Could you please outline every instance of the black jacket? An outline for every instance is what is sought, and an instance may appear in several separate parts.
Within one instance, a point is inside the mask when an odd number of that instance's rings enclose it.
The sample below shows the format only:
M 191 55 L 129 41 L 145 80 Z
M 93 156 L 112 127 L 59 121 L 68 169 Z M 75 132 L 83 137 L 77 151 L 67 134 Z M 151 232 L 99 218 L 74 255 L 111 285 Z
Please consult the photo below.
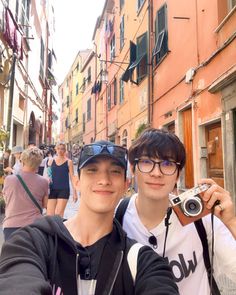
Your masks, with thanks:
M 64 295 L 78 295 L 77 286 L 77 279 L 79 271 L 77 267 L 77 260 L 78 258 L 76 244 L 64 224 L 60 217 L 45 217 L 31 225 L 16 231 L 13 235 L 3 246 L 0 261 L 0 295 L 12 294 L 23 295 L 41 294 L 45 295 L 50 294 L 56 294 L 59 286 Z M 177 287 L 172 279 L 172 274 L 170 269 L 163 259 L 159 256 L 150 248 L 146 246 L 141 248 L 139 252 L 137 270 L 136 280 L 134 284 L 127 261 L 127 251 L 134 242 L 128 238 L 118 223 L 114 221 L 113 229 L 104 248 L 104 249 L 97 276 L 96 295 L 101 295 L 110 294 L 115 295 L 148 294 L 172 295 L 179 294 Z

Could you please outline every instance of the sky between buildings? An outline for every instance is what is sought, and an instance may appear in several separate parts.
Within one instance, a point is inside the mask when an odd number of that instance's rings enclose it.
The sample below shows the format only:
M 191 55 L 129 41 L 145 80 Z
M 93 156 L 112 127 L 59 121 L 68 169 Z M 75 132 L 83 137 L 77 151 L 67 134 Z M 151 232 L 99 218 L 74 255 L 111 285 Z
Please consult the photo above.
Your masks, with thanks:
M 57 0 L 54 2 L 55 14 L 56 29 L 55 36 L 55 51 L 57 58 L 57 65 L 55 69 L 58 85 L 62 83 L 71 66 L 78 51 L 83 49 L 92 48 L 92 37 L 96 22 L 97 17 L 101 15 L 105 0 Z

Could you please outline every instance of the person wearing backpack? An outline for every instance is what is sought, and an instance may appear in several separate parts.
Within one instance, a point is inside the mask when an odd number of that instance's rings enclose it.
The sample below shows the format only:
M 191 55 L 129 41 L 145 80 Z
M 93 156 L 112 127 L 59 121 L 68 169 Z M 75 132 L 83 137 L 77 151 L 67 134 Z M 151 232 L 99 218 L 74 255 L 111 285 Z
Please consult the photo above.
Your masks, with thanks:
M 127 159 L 127 150 L 110 142 L 104 141 L 100 141 L 83 146 L 79 159 L 77 188 L 80 192 L 80 205 L 75 216 L 65 221 L 59 216 L 47 216 L 33 224 L 15 232 L 9 240 L 3 246 L 0 261 L 0 295 L 11 294 L 23 295 L 27 294 L 80 295 L 130 295 L 134 294 L 139 295 L 175 295 L 179 294 L 177 286 L 174 282 L 172 272 L 166 261 L 149 247 L 140 245 L 127 237 L 119 223 L 113 218 L 115 208 L 127 188 L 128 183 L 126 179 Z
M 225 274 L 234 282 L 236 282 L 236 220 L 233 203 L 229 193 L 210 179 L 202 179 L 199 183 L 200 187 L 205 187 L 206 191 L 202 193 L 202 200 L 198 199 L 202 208 L 211 209 L 214 214 L 209 214 L 194 222 L 190 222 L 199 218 L 188 217 L 188 224 L 182 225 L 175 210 L 170 207 L 169 195 L 176 195 L 177 182 L 186 160 L 185 148 L 177 136 L 162 129 L 148 128 L 132 144 L 129 149 L 129 162 L 138 187 L 138 193 L 129 198 L 125 198 L 119 205 L 116 211 L 116 218 L 123 224 L 123 228 L 129 237 L 151 247 L 160 255 L 167 259 L 171 267 L 181 295 L 199 295 L 220 294 L 215 280 L 221 272 Z M 192 203 L 188 203 L 191 210 L 196 210 Z M 183 208 L 187 203 L 182 202 L 178 207 Z M 172 199 L 177 202 L 178 198 Z

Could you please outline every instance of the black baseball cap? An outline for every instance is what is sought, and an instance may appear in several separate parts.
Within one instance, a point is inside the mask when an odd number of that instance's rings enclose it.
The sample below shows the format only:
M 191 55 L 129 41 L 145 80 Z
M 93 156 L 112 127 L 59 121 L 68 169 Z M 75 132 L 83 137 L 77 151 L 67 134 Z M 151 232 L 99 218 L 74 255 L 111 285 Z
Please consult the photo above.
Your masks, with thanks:
M 127 168 L 127 149 L 124 148 L 111 142 L 103 140 L 92 143 L 83 146 L 80 155 L 78 165 L 78 170 L 79 170 L 89 163 L 91 160 L 103 155 L 107 157 L 111 158 L 115 160 L 126 170 Z

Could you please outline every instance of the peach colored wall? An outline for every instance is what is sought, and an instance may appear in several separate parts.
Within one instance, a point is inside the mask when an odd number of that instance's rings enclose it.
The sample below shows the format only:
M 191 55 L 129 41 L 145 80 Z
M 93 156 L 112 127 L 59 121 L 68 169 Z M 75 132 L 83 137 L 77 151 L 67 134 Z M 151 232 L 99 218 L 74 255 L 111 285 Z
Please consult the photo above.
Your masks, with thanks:
M 118 135 L 121 141 L 124 130 L 127 130 L 128 134 L 128 147 L 133 139 L 134 139 L 136 131 L 138 127 L 141 123 L 146 123 L 147 119 L 147 107 L 148 101 L 147 78 L 146 76 L 138 86 L 130 82 L 124 83 L 124 102 L 118 106 L 117 115 L 117 123 L 119 131 Z M 147 9 L 148 1 L 145 1 L 139 12 L 137 12 L 136 5 L 137 1 L 134 0 L 130 1 L 126 1 L 122 10 L 119 16 L 125 15 L 125 44 L 119 55 L 119 59 L 125 62 L 129 62 L 129 52 L 130 40 L 136 44 L 137 42 L 137 37 L 141 36 L 143 33 L 148 32 L 148 11 Z M 120 77 L 129 65 L 124 64 L 119 72 Z
M 161 63 L 156 67 L 154 75 L 154 93 L 153 116 L 153 127 L 159 127 L 174 122 L 176 127 L 176 133 L 181 137 L 183 127 L 181 124 L 181 111 L 190 107 L 192 110 L 192 121 L 194 172 L 195 181 L 200 175 L 200 164 L 199 151 L 201 144 L 204 140 L 201 136 L 199 129 L 202 125 L 221 120 L 222 114 L 222 94 L 219 92 L 213 94 L 209 92 L 209 88 L 215 80 L 222 76 L 228 70 L 234 65 L 235 53 L 236 39 L 219 53 L 216 52 L 235 32 L 236 14 L 235 9 L 227 16 L 227 20 L 223 23 L 218 22 L 224 18 L 222 13 L 217 5 L 220 2 L 215 0 L 211 1 L 198 0 L 200 1 L 182 1 L 181 5 L 174 1 L 166 1 L 167 5 L 168 31 L 168 45 L 170 51 Z M 195 68 L 195 73 L 193 77 L 193 81 L 187 84 L 185 81 L 185 74 L 189 68 Z M 155 19 L 156 11 L 163 5 L 164 1 L 154 1 L 154 21 Z M 190 18 L 188 19 L 175 19 L 180 16 Z M 221 7 L 225 5 L 226 0 L 220 3 Z
M 210 57 L 223 43 L 233 32 L 236 15 L 232 16 L 224 28 L 218 33 L 213 32 L 218 26 L 218 18 L 217 1 L 198 1 L 198 10 L 195 14 L 195 1 L 184 1 L 183 6 L 173 1 L 167 1 L 168 24 L 169 48 L 170 52 L 160 65 L 157 67 L 154 78 L 154 111 L 153 122 L 154 126 L 159 126 L 169 121 L 162 116 L 169 111 L 173 111 L 177 107 L 185 102 L 190 100 L 194 93 L 198 91 L 203 91 L 199 96 L 198 100 L 209 98 L 211 103 L 211 107 L 209 111 L 209 118 L 211 118 L 213 113 L 219 116 L 221 112 L 221 107 L 220 100 L 215 98 L 216 95 L 211 95 L 206 91 L 213 81 L 232 65 L 232 61 L 235 56 L 235 43 L 231 44 L 219 54 L 207 65 L 200 68 L 197 72 L 192 83 L 186 84 L 184 80 L 178 84 L 179 80 L 184 79 L 187 70 L 191 68 L 195 68 Z M 186 16 L 186 13 L 190 20 L 177 20 L 173 18 L 176 16 Z M 155 1 L 153 2 L 163 4 L 163 1 Z M 157 9 L 162 5 L 154 7 Z M 206 114 L 204 119 L 208 120 Z M 195 37 L 198 32 L 198 38 Z M 200 111 L 199 116 L 202 116 Z

